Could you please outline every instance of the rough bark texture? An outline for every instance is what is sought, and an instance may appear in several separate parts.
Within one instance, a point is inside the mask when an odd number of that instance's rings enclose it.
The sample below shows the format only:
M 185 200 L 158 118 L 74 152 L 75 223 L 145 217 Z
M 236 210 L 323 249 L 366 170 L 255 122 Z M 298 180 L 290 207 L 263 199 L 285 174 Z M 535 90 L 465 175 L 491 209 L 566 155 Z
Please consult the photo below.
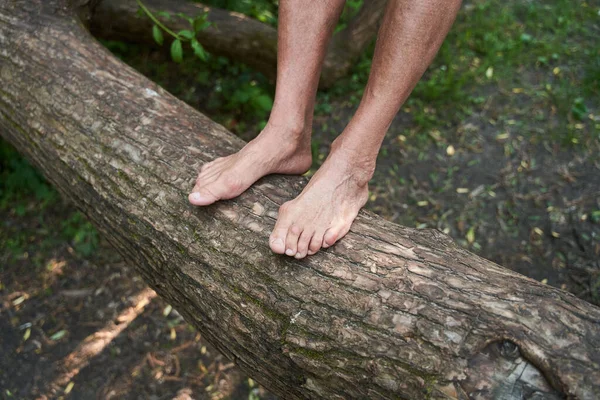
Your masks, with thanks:
M 167 11 L 173 14 L 183 13 L 192 17 L 207 12 L 208 18 L 214 25 L 200 32 L 197 37 L 209 52 L 243 62 L 274 80 L 276 73 L 277 47 L 277 33 L 276 29 L 244 15 L 196 3 L 168 0 L 144 0 L 144 4 L 153 12 Z M 387 0 L 367 0 L 359 12 L 349 23 L 347 27 L 334 35 L 324 62 L 320 85 L 328 88 L 338 79 L 346 75 L 356 60 L 375 36 Z M 96 36 L 102 38 L 149 44 L 154 44 L 151 32 L 152 23 L 148 17 L 138 15 L 138 6 L 135 0 L 100 0 L 93 10 L 90 22 L 91 31 Z M 189 28 L 189 23 L 182 18 L 174 16 L 169 20 L 160 18 L 163 23 L 176 31 Z
M 239 149 L 243 142 L 117 60 L 88 35 L 79 22 L 59 0 L 1 0 L 0 9 L 0 133 L 29 157 L 61 191 L 73 199 L 156 291 L 180 311 L 216 347 L 264 385 L 287 399 L 480 398 L 512 399 L 531 398 L 600 398 L 600 310 L 568 293 L 526 278 L 466 251 L 436 231 L 403 228 L 363 211 L 347 237 L 331 249 L 300 261 L 271 254 L 267 242 L 279 205 L 299 191 L 302 178 L 276 177 L 265 178 L 238 199 L 199 209 L 189 206 L 186 197 L 200 164 Z

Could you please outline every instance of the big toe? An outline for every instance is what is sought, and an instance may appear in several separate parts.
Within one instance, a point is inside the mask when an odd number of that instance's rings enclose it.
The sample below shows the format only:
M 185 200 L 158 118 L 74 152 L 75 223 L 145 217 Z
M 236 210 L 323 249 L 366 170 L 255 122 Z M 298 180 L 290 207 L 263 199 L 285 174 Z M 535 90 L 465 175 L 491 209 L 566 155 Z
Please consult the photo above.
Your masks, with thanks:
M 284 254 L 285 250 L 285 243 L 283 239 L 279 238 L 272 238 L 270 242 L 270 247 L 273 252 L 279 254 Z
M 285 240 L 287 232 L 287 228 L 280 228 L 275 230 L 274 230 L 271 236 L 269 241 L 270 247 L 273 252 L 277 254 L 284 254 L 286 249 L 285 246 Z
M 193 192 L 189 194 L 188 198 L 189 202 L 193 205 L 200 206 L 206 206 L 211 204 L 219 200 L 219 197 L 212 193 L 209 189 L 205 188 L 197 188 Z

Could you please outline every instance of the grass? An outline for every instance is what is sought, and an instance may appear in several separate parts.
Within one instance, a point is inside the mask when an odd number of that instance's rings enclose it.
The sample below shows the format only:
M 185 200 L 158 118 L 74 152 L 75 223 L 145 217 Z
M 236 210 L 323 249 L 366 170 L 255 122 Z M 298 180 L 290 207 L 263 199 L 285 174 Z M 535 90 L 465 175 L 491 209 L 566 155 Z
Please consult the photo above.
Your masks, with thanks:
M 25 201 L 33 195 L 36 202 L 41 209 L 45 207 L 56 200 L 56 192 L 45 180 L 14 148 L 4 141 L 0 141 L 0 210 L 5 210 L 11 206 L 17 215 L 22 216 L 27 212 Z
M 587 110 L 598 106 L 597 99 L 600 92 L 600 44 L 597 39 L 600 34 L 597 23 L 599 8 L 587 3 L 558 0 L 543 3 L 488 0 L 466 4 L 434 61 L 406 103 L 417 129 L 410 137 L 420 146 L 426 146 L 430 141 L 429 132 L 459 122 L 482 108 L 490 93 L 502 92 L 505 102 L 519 101 L 517 94 L 524 93 L 529 97 L 531 109 L 544 110 L 537 114 L 541 118 L 553 119 L 546 110 L 552 110 L 560 129 L 552 129 L 553 139 L 570 144 L 583 143 L 575 137 L 583 134 L 598 139 L 598 124 L 587 119 Z M 319 96 L 320 112 L 326 112 L 331 98 L 344 98 L 354 105 L 358 102 L 368 78 L 373 50 L 373 45 L 358 62 L 349 76 L 329 92 Z M 575 124 L 583 124 L 584 128 L 577 128 Z M 557 131 L 563 132 L 564 136 L 556 135 Z
M 68 211 L 59 228 L 60 234 L 58 240 L 55 234 L 54 224 L 56 219 L 55 211 L 64 212 L 64 207 L 57 192 L 34 167 L 25 160 L 10 144 L 0 139 L 0 213 L 19 218 L 34 215 L 38 216 L 36 225 L 27 226 L 11 223 L 14 218 L 5 218 L 0 229 L 0 258 L 6 261 L 14 261 L 25 258 L 40 256 L 40 262 L 36 264 L 42 265 L 42 253 L 64 241 L 70 244 L 77 253 L 82 256 L 89 256 L 94 252 L 98 244 L 98 233 L 84 215 L 77 211 Z M 0 272 L 2 271 L 4 263 L 0 261 Z

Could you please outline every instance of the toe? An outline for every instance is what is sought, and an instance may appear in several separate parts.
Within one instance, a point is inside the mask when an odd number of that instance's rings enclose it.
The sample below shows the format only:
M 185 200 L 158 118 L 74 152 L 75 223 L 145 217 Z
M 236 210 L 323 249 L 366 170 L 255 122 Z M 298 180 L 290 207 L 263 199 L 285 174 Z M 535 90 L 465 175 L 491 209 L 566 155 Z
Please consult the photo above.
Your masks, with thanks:
M 189 195 L 188 198 L 189 202 L 193 205 L 200 206 L 206 206 L 211 204 L 219 200 L 220 198 L 211 188 L 211 184 L 205 186 L 201 186 L 197 185 Z
M 239 195 L 247 188 L 242 180 L 238 177 L 220 172 L 218 167 L 200 174 L 196 181 L 196 184 L 189 196 L 189 200 L 191 204 L 199 206 L 205 206 L 213 203 L 219 200 L 223 200 L 230 199 Z
M 269 241 L 270 247 L 273 252 L 277 254 L 284 254 L 286 249 L 285 248 L 285 240 L 287 235 L 288 227 L 286 224 L 286 226 L 278 227 L 276 226 L 271 235 Z
M 291 222 L 291 220 L 289 219 L 287 210 L 289 206 L 285 202 L 279 209 L 277 220 L 274 228 L 270 236 L 269 243 L 272 251 L 277 254 L 285 254 L 286 246 L 286 239 Z
M 206 206 L 215 202 L 220 199 L 209 191 L 203 188 L 195 192 L 190 193 L 188 199 L 190 203 L 196 206 Z
M 297 225 L 292 224 L 289 229 L 287 233 L 286 240 L 286 246 L 285 254 L 289 256 L 295 256 L 297 252 L 298 241 L 300 236 L 303 230 Z
M 340 231 L 341 229 L 337 227 L 330 227 L 325 233 L 323 239 L 322 247 L 327 248 L 333 245 L 338 240 Z
M 305 229 L 299 237 L 297 251 L 294 258 L 301 259 L 305 257 L 306 257 L 307 253 L 308 253 L 309 245 L 313 235 L 313 231 L 308 231 L 310 230 Z
M 222 169 L 217 167 L 213 167 L 203 171 L 201 171 L 196 180 L 196 187 L 205 186 L 219 178 L 223 175 Z
M 338 232 L 337 238 L 336 242 L 340 240 L 347 235 L 351 227 L 352 223 L 352 222 L 349 223 L 344 225 Z
M 313 234 L 313 235 L 311 240 L 309 244 L 308 252 L 307 253 L 308 255 L 312 255 L 318 252 L 321 249 L 323 242 L 324 231 L 318 231 Z
M 345 224 L 336 226 L 328 229 L 325 233 L 322 248 L 326 248 L 331 246 L 341 239 L 347 234 L 350 229 L 351 224 Z

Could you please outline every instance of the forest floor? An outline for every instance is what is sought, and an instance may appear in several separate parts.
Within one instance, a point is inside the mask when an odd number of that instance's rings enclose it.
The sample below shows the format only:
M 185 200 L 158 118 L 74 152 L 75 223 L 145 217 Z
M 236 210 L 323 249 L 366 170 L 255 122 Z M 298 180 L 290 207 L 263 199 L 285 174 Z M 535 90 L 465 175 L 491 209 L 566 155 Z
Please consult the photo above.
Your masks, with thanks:
M 444 47 L 393 123 L 383 145 L 367 208 L 390 220 L 406 226 L 441 229 L 467 249 L 532 278 L 569 291 L 600 306 L 600 43 L 600 5 L 562 0 L 539 3 L 488 1 L 466 2 Z M 268 399 L 272 397 L 212 348 L 172 308 L 148 289 L 132 267 L 122 261 L 75 208 L 57 195 L 32 168 L 5 143 L 0 143 L 0 345 L 0 398 L 144 398 Z M 245 67 L 215 56 L 207 63 L 189 60 L 180 66 L 169 62 L 165 51 L 113 42 L 105 43 L 114 53 L 176 95 L 249 141 L 265 124 L 274 86 Z M 358 61 L 351 75 L 329 90 L 319 92 L 313 135 L 314 171 L 326 157 L 330 143 L 352 117 L 368 75 L 370 50 Z

